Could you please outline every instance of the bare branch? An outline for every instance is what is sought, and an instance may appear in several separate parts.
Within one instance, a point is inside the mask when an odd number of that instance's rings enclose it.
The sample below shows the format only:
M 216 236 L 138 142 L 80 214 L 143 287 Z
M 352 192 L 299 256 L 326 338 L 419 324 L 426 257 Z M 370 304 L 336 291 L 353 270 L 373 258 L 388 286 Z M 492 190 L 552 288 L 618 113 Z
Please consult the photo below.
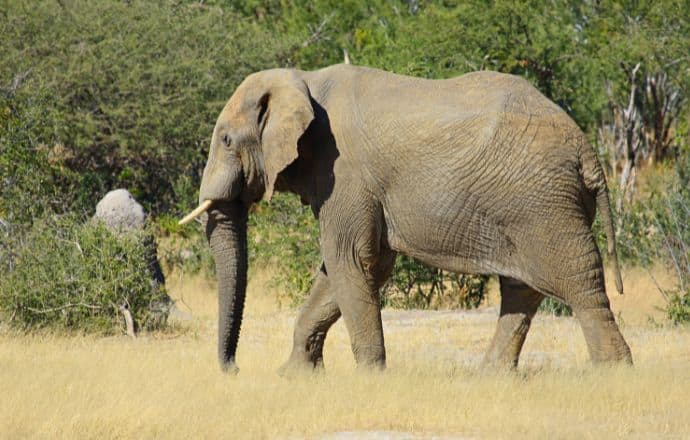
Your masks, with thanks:
M 133 338 L 136 338 L 135 330 L 135 326 L 133 317 L 130 311 L 129 304 L 126 302 L 119 307 L 120 312 L 123 314 L 125 320 L 126 326 L 126 331 L 127 335 Z
M 306 47 L 315 42 L 319 40 L 328 23 L 333 17 L 336 13 L 331 13 L 323 19 L 319 25 L 315 28 L 310 36 L 302 43 L 302 47 Z
M 82 307 L 90 309 L 98 310 L 103 308 L 100 306 L 92 305 L 81 302 L 75 304 L 71 303 L 58 307 L 51 308 L 47 309 L 38 309 L 26 306 L 26 309 L 32 312 L 40 314 L 46 314 L 67 309 L 69 308 Z
M 5 88 L 6 92 L 7 92 L 8 96 L 13 97 L 16 92 L 21 85 L 21 83 L 30 75 L 32 68 L 27 70 L 19 73 L 15 75 L 11 82 L 9 86 Z

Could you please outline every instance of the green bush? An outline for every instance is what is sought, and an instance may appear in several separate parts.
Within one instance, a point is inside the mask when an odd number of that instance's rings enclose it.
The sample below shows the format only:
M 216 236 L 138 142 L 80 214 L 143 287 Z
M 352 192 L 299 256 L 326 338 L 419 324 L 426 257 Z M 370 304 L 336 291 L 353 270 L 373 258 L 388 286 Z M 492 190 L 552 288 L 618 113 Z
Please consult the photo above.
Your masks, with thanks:
M 683 154 L 676 165 L 676 172 L 674 181 L 658 199 L 657 204 L 655 223 L 659 230 L 662 240 L 661 255 L 678 278 L 677 288 L 671 292 L 666 292 L 669 299 L 666 310 L 668 318 L 675 324 L 690 324 L 690 145 L 687 145 Z
M 685 292 L 675 292 L 670 294 L 666 307 L 666 315 L 671 322 L 675 324 L 683 324 L 687 325 L 690 321 L 690 290 L 686 290 Z
M 522 75 L 566 109 L 582 127 L 594 132 L 608 106 L 607 83 L 617 97 L 627 93 L 625 72 L 620 66 L 642 61 L 647 71 L 665 70 L 676 88 L 687 96 L 690 86 L 687 53 L 690 31 L 685 1 L 629 2 L 552 2 L 495 0 L 489 8 L 484 1 L 444 2 L 297 0 L 117 1 L 51 0 L 31 3 L 10 1 L 0 3 L 0 90 L 36 108 L 29 109 L 45 124 L 31 126 L 32 149 L 41 144 L 61 158 L 66 171 L 77 172 L 79 184 L 56 194 L 58 200 L 65 200 L 70 207 L 88 208 L 109 189 L 126 186 L 154 215 L 171 210 L 178 214 L 194 202 L 215 118 L 234 88 L 249 72 L 286 65 L 310 70 L 342 61 L 342 48 L 348 49 L 355 63 L 431 78 L 443 78 L 483 68 Z M 50 99 L 35 99 L 42 93 Z
M 0 94 L 0 219 L 14 225 L 30 225 L 34 218 L 39 218 L 51 212 L 65 212 L 70 206 L 64 194 L 70 194 L 86 174 L 82 175 L 75 173 L 64 166 L 64 147 L 55 141 L 52 125 L 54 114 L 51 106 L 54 98 L 46 91 L 37 91 L 34 95 L 18 97 L 12 94 Z
M 290 305 L 295 306 L 301 303 L 308 292 L 315 274 L 321 262 L 318 223 L 309 208 L 300 204 L 294 194 L 278 193 L 273 196 L 271 203 L 261 202 L 251 207 L 248 222 L 248 255 L 251 269 L 256 268 L 270 267 L 273 274 L 271 284 Z M 163 265 L 168 270 L 179 270 L 188 274 L 203 273 L 213 277 L 215 273 L 215 264 L 203 228 L 197 223 L 190 227 L 181 227 L 177 224 L 178 218 L 165 215 L 160 217 L 157 222 L 159 228 L 158 235 L 163 237 L 159 252 Z
M 179 226 L 179 217 L 165 214 L 156 218 L 156 235 L 159 239 L 158 256 L 162 266 L 169 272 L 177 270 L 183 273 L 192 275 L 200 273 L 209 277 L 215 276 L 215 263 L 203 228 L 195 222 L 190 226 Z
M 24 329 L 46 328 L 92 332 L 107 334 L 121 331 L 125 321 L 118 307 L 126 305 L 141 328 L 154 329 L 164 326 L 168 298 L 163 287 L 155 284 L 148 266 L 151 242 L 145 235 L 148 231 L 116 236 L 99 223 L 85 222 L 74 216 L 54 216 L 36 222 L 26 235 L 17 234 L 5 227 L 0 252 L 0 311 L 2 318 L 14 326 Z
M 80 208 L 89 210 L 110 188 L 125 187 L 150 211 L 157 212 L 180 209 L 192 202 L 204 164 L 214 122 L 224 103 L 241 80 L 254 71 L 286 64 L 293 37 L 272 32 L 233 12 L 228 6 L 209 6 L 197 1 L 109 1 L 66 0 L 25 3 L 18 1 L 0 2 L 0 85 L 23 99 L 41 90 L 47 91 L 53 99 L 43 103 L 27 98 L 35 106 L 34 113 L 50 112 L 43 120 L 53 129 L 49 136 L 37 126 L 30 134 L 35 144 L 43 143 L 50 149 L 59 144 L 63 150 L 65 167 L 88 175 L 72 193 L 66 191 L 59 196 L 70 200 L 83 199 Z M 194 184 L 185 186 L 184 179 L 192 180 Z
M 275 194 L 270 203 L 263 202 L 254 206 L 250 214 L 248 224 L 249 263 L 259 266 L 270 266 L 274 273 L 273 284 L 288 300 L 293 306 L 301 303 L 308 292 L 315 274 L 321 263 L 321 257 L 319 245 L 319 230 L 317 222 L 308 206 L 303 206 L 293 194 Z
M 559 300 L 550 297 L 546 297 L 539 307 L 538 311 L 543 313 L 550 314 L 554 316 L 572 316 L 572 309 L 566 304 Z
M 488 280 L 488 276 L 462 275 L 427 266 L 410 257 L 401 255 L 397 257 L 391 278 L 381 290 L 381 305 L 407 309 L 454 309 L 458 308 L 469 309 L 478 307 L 484 299 L 485 289 Z
M 256 6 L 256 1 L 237 1 L 232 4 L 249 17 L 260 17 L 288 35 L 297 35 L 302 43 L 291 56 L 297 66 L 309 69 L 343 61 L 342 49 L 348 49 L 354 64 L 383 68 L 399 73 L 431 78 L 447 78 L 473 70 L 488 69 L 519 75 L 527 79 L 562 107 L 586 130 L 595 131 L 608 107 L 607 84 L 617 96 L 627 94 L 625 71 L 619 67 L 642 61 L 647 71 L 666 70 L 673 83 L 686 93 L 690 90 L 690 77 L 685 73 L 690 63 L 685 54 L 690 43 L 690 21 L 686 20 L 689 11 L 687 2 L 680 0 L 632 2 L 581 2 L 528 0 L 517 2 L 510 0 L 431 1 L 425 2 L 377 0 L 282 0 L 262 3 L 265 7 Z

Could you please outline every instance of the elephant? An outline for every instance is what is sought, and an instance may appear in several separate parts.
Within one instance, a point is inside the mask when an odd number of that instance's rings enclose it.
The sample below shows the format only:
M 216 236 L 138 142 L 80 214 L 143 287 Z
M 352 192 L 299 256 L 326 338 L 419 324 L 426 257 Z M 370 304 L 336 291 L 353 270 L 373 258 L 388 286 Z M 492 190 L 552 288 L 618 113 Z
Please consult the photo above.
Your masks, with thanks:
M 319 224 L 322 264 L 295 324 L 292 352 L 284 369 L 323 367 L 323 344 L 329 328 L 342 314 L 358 367 L 385 368 L 386 356 L 378 290 L 389 276 L 398 252 L 438 268 L 461 273 L 492 274 L 499 276 L 501 300 L 497 329 L 483 362 L 490 367 L 514 369 L 533 317 L 546 295 L 570 304 L 582 328 L 592 363 L 632 363 L 631 352 L 616 323 L 605 291 L 602 259 L 591 228 L 597 209 L 607 235 L 607 251 L 614 269 L 617 290 L 622 294 L 623 286 L 617 260 L 609 197 L 605 177 L 593 148 L 575 122 L 559 107 L 521 77 L 490 71 L 471 72 L 451 79 L 433 80 L 408 77 L 368 67 L 340 64 L 313 71 L 283 68 L 255 72 L 244 79 L 224 106 L 216 122 L 200 186 L 199 206 L 179 222 L 183 224 L 207 212 L 206 233 L 216 264 L 219 289 L 218 357 L 222 370 L 237 372 L 235 359 L 247 281 L 247 212 L 251 204 L 263 199 L 270 200 L 275 191 L 293 192 L 311 209 Z

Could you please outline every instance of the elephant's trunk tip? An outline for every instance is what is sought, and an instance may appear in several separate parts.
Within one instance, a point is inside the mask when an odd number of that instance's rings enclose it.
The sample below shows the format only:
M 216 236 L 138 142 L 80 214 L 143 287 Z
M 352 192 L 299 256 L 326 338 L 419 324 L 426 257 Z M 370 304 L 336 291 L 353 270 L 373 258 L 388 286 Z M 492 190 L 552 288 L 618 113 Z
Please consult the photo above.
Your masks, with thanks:
M 177 223 L 180 225 L 186 225 L 205 212 L 210 208 L 212 204 L 212 200 L 206 200 Z

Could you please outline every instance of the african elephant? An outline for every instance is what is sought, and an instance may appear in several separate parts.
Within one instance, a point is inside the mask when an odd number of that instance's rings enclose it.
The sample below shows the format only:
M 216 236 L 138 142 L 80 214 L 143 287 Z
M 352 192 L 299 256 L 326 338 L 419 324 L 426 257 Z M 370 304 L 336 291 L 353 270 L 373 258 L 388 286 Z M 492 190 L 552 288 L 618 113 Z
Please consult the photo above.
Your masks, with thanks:
M 447 80 L 418 79 L 353 65 L 337 65 L 315 71 L 273 69 L 248 75 L 228 101 L 216 122 L 200 189 L 200 206 L 180 222 L 184 223 L 208 210 L 206 231 L 216 263 L 219 285 L 219 357 L 222 369 L 236 371 L 235 358 L 246 285 L 246 223 L 248 206 L 264 197 L 269 200 L 275 190 L 296 193 L 318 218 L 323 263 L 295 325 L 293 351 L 286 366 L 322 366 L 322 348 L 328 328 L 343 314 L 357 365 L 386 366 L 378 290 L 391 273 L 396 253 L 407 254 L 431 266 L 462 273 L 498 274 L 502 298 L 498 326 L 484 362 L 509 368 L 515 367 L 532 318 L 545 295 L 561 299 L 572 307 L 580 322 L 593 362 L 632 362 L 630 351 L 615 322 L 605 291 L 602 261 L 591 228 L 597 207 L 603 220 L 618 290 L 622 293 L 606 181 L 594 151 L 572 119 L 526 81 L 515 76 L 483 70 Z

